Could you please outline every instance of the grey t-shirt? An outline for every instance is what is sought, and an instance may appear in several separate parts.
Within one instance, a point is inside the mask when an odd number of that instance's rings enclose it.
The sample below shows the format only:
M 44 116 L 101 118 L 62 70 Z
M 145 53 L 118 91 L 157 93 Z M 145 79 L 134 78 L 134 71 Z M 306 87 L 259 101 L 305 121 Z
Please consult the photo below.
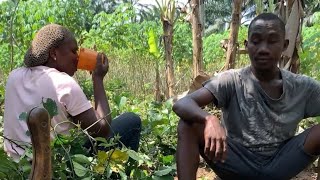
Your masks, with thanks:
M 274 153 L 282 142 L 294 136 L 299 122 L 305 118 L 320 115 L 320 84 L 312 78 L 303 75 L 295 74 L 285 70 L 281 70 L 281 74 L 283 82 L 283 93 L 279 99 L 273 99 L 266 94 L 256 78 L 252 73 L 250 67 L 239 69 L 225 71 L 212 78 L 203 85 L 214 95 L 217 100 L 217 107 L 222 109 L 222 122 L 227 131 L 227 136 L 240 143 L 252 151 L 266 155 L 270 155 Z

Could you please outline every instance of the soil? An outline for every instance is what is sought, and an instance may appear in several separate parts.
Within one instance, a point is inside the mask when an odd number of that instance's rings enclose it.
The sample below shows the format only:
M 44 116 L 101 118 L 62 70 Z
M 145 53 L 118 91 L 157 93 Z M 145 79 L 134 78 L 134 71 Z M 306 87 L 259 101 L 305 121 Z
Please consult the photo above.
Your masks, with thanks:
M 204 166 L 199 168 L 197 172 L 197 180 L 219 180 L 215 174 L 211 169 Z M 317 179 L 317 175 L 312 169 L 308 169 L 303 171 L 295 177 L 290 180 L 315 180 Z M 178 180 L 176 177 L 175 180 Z
M 197 180 L 219 180 L 211 169 L 210 169 L 203 167 L 201 169 L 201 166 L 198 170 L 197 176 Z M 302 172 L 295 177 L 290 180 L 316 180 L 318 175 L 311 170 L 306 170 Z

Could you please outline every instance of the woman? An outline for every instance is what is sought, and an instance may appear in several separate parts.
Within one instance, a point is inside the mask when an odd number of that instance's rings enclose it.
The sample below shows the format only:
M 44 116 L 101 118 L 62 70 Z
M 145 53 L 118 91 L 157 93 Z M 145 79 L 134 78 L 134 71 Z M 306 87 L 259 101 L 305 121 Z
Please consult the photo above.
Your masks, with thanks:
M 93 108 L 78 84 L 72 77 L 77 70 L 78 56 L 78 46 L 74 36 L 69 30 L 62 26 L 54 24 L 50 24 L 45 26 L 39 30 L 32 42 L 31 46 L 25 55 L 24 60 L 26 67 L 18 68 L 11 72 L 8 78 L 6 87 L 4 120 L 5 150 L 13 159 L 18 159 L 24 152 L 24 145 L 31 143 L 26 122 L 21 119 L 21 114 L 28 111 L 32 108 L 39 105 L 44 101 L 49 98 L 56 102 L 58 109 L 58 114 L 51 119 L 51 124 L 57 133 L 66 134 L 74 127 L 74 123 L 80 124 L 82 129 L 87 129 L 89 133 L 94 137 L 103 137 L 108 138 L 118 133 L 121 137 L 121 142 L 134 150 L 138 149 L 141 127 L 141 121 L 139 117 L 132 113 L 126 113 L 121 115 L 112 121 L 111 120 L 110 110 L 106 94 L 104 89 L 103 80 L 108 71 L 109 66 L 107 58 L 104 54 L 99 53 L 96 67 L 92 74 L 95 107 Z M 69 121 L 70 119 L 73 123 L 65 123 Z M 95 123 L 92 127 L 89 126 Z

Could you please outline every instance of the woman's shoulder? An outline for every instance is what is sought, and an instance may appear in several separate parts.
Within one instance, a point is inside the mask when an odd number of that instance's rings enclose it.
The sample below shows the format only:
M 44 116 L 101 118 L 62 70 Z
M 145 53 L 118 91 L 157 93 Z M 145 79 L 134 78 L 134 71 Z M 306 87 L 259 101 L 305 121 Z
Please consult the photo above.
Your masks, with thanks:
M 45 72 L 48 76 L 52 80 L 54 84 L 59 85 L 76 85 L 74 84 L 78 85 L 78 84 L 74 78 L 67 74 L 63 72 L 61 72 L 57 70 L 54 68 L 49 68 L 45 70 L 47 72 Z

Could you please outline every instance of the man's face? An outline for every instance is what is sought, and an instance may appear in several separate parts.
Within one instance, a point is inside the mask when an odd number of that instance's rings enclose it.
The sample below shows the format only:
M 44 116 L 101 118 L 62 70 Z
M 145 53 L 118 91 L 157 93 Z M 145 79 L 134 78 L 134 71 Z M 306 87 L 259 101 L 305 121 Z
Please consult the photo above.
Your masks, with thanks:
M 277 67 L 277 64 L 281 57 L 282 52 L 285 50 L 289 42 L 285 39 L 283 31 L 280 27 L 279 22 L 272 20 L 256 20 L 251 26 L 250 32 L 248 36 L 248 42 L 244 42 L 248 51 L 251 63 L 254 68 L 258 70 L 271 70 Z

